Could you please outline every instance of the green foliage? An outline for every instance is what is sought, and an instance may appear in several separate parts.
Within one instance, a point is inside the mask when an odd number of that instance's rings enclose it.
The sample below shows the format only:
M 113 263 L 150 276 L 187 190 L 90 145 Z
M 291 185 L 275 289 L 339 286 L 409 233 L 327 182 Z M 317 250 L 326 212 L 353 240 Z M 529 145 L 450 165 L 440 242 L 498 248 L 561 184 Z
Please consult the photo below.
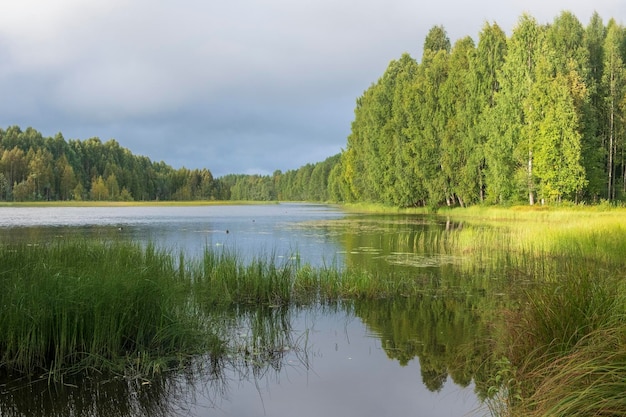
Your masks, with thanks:
M 444 26 L 433 26 L 424 40 L 421 63 L 406 53 L 390 63 L 382 76 L 358 97 L 346 149 L 322 162 L 306 164 L 298 169 L 266 175 L 233 174 L 214 179 L 208 170 L 175 169 L 129 152 L 112 139 L 104 143 L 97 138 L 65 141 L 61 133 L 49 139 L 30 127 L 23 131 L 15 125 L 0 131 L 0 199 L 7 201 L 34 200 L 257 200 L 365 202 L 404 207 L 465 206 L 484 203 L 507 205 L 523 202 L 557 204 L 564 202 L 593 203 L 626 199 L 626 55 L 624 26 L 611 19 L 606 26 L 596 12 L 585 29 L 572 13 L 564 11 L 550 24 L 540 24 L 530 15 L 523 15 L 508 38 L 496 23 L 484 25 L 476 46 L 470 36 L 461 39 L 452 46 Z
M 204 349 L 200 335 L 200 322 L 185 311 L 186 283 L 178 279 L 177 268 L 169 254 L 150 246 L 144 249 L 135 244 L 71 241 L 41 246 L 0 246 L 0 263 L 3 267 L 0 277 L 0 308 L 2 317 L 0 343 L 0 368 L 5 371 L 62 373 L 72 369 L 94 368 L 122 372 L 129 361 L 139 360 L 133 366 L 147 370 L 157 357 L 175 360 L 183 355 L 199 353 Z
M 174 169 L 162 162 L 154 163 L 145 157 L 132 155 L 128 149 L 123 148 L 113 139 L 103 143 L 97 138 L 91 138 L 84 141 L 74 140 L 66 141 L 61 134 L 46 138 L 30 127 L 23 131 L 18 126 L 12 126 L 4 130 L 0 129 L 0 173 L 3 179 L 0 190 L 0 200 L 9 201 L 76 200 L 89 199 L 100 201 L 105 200 L 171 200 L 175 199 L 196 200 L 211 200 L 217 197 L 216 185 L 212 175 L 207 169 L 198 170 Z
M 612 201 L 626 195 L 626 164 L 623 156 L 626 128 L 621 115 L 626 107 L 624 29 L 613 20 L 605 27 L 596 13 L 586 30 L 570 12 L 563 12 L 549 25 L 542 25 L 529 15 L 523 14 L 509 39 L 496 24 L 484 26 L 477 47 L 470 38 L 462 38 L 451 48 L 444 27 L 434 26 L 425 39 L 422 60 L 419 64 L 407 54 L 390 63 L 384 75 L 358 99 L 351 133 L 331 185 L 347 201 L 362 201 L 405 207 L 416 206 L 467 205 L 485 202 L 498 204 L 527 203 L 596 202 L 603 196 Z
M 437 52 L 441 50 L 448 52 L 450 52 L 451 46 L 450 40 L 444 27 L 440 25 L 438 25 L 431 28 L 425 39 L 423 46 L 424 54 L 427 51 Z

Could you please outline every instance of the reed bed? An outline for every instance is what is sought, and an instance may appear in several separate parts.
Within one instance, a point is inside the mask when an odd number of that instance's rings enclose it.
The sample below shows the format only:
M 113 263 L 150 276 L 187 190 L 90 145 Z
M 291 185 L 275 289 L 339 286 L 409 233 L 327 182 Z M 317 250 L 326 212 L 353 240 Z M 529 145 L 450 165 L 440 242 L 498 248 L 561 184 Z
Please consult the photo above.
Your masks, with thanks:
M 151 246 L 143 248 L 136 244 L 115 242 L 70 241 L 41 246 L 18 245 L 0 247 L 0 346 L 0 370 L 21 373 L 46 372 L 51 375 L 60 372 L 91 368 L 121 371 L 129 367 L 142 371 L 168 366 L 168 362 L 206 349 L 205 342 L 212 339 L 201 333 L 201 323 L 188 310 L 186 299 L 189 285 L 181 276 L 179 268 L 171 254 Z
M 270 253 L 246 260 L 228 249 L 207 247 L 200 259 L 186 259 L 183 254 L 135 243 L 71 240 L 42 245 L 0 245 L 0 373 L 44 374 L 52 378 L 92 369 L 125 373 L 155 373 L 182 365 L 200 355 L 226 356 L 230 342 L 214 323 L 226 311 L 261 307 L 275 312 L 297 305 L 331 304 L 341 300 L 367 300 L 434 295 L 433 289 L 474 291 L 465 280 L 476 280 L 478 287 L 512 293 L 511 285 L 526 297 L 515 295 L 515 304 L 509 304 L 493 351 L 498 363 L 505 364 L 506 386 L 498 387 L 511 401 L 505 412 L 514 415 L 577 415 L 573 410 L 587 410 L 579 415 L 626 415 L 619 392 L 624 392 L 626 377 L 626 299 L 623 255 L 626 251 L 626 221 L 621 210 L 594 213 L 541 210 L 529 212 L 512 210 L 511 218 L 497 212 L 488 219 L 458 215 L 453 211 L 438 218 L 450 226 L 397 233 L 398 247 L 408 247 L 442 261 L 456 278 L 431 276 L 421 270 L 417 273 L 372 272 L 355 267 L 342 269 L 336 265 L 316 267 Z M 248 352 L 274 352 L 264 360 L 280 356 L 281 337 L 269 337 L 247 347 Z M 503 306 L 494 304 L 481 313 L 493 328 L 497 309 Z M 281 335 L 274 328 L 267 328 L 264 333 Z M 277 348 L 262 350 L 265 342 Z
M 512 377 L 501 388 L 508 393 L 506 412 L 495 415 L 532 416 L 615 416 L 626 415 L 626 402 L 623 394 L 626 390 L 626 301 L 622 258 L 612 258 L 595 247 L 593 232 L 588 237 L 584 233 L 574 241 L 572 236 L 564 237 L 553 253 L 546 257 L 550 265 L 542 279 L 525 289 L 526 294 L 518 308 L 506 312 L 500 339 L 496 351 L 502 352 L 511 368 Z M 609 233 L 598 246 L 613 254 L 623 243 Z
M 342 270 L 334 266 L 318 268 L 300 264 L 297 260 L 277 261 L 273 255 L 261 256 L 245 262 L 235 253 L 207 248 L 200 260 L 186 260 L 183 254 L 175 254 L 152 245 L 142 246 L 136 243 L 69 240 L 43 245 L 0 245 L 0 372 L 47 375 L 52 378 L 89 369 L 134 374 L 155 373 L 179 366 L 192 357 L 201 354 L 226 354 L 227 339 L 212 323 L 218 312 L 238 306 L 269 307 L 273 308 L 334 302 L 343 299 L 406 297 L 421 291 L 421 283 L 406 277 L 374 276 L 363 271 Z
M 207 248 L 200 264 L 193 271 L 193 294 L 198 303 L 205 306 L 253 305 L 279 307 L 293 305 L 305 305 L 334 302 L 345 299 L 366 299 L 406 297 L 420 293 L 425 290 L 420 279 L 401 274 L 379 275 L 363 270 L 339 268 L 335 265 L 318 267 L 313 267 L 308 264 L 301 265 L 298 260 L 276 261 L 275 255 L 259 256 L 247 263 L 240 259 L 237 254 L 226 250 L 218 251 Z
M 584 271 L 572 275 L 569 280 L 538 288 L 530 293 L 527 304 L 507 319 L 508 329 L 503 340 L 507 350 L 507 356 L 515 372 L 506 389 L 514 393 L 517 400 L 510 403 L 507 415 L 532 416 L 617 416 L 626 415 L 626 349 L 626 301 L 621 280 Z
M 626 261 L 626 209 L 600 206 L 592 208 L 528 208 L 497 209 L 473 208 L 465 210 L 451 210 L 442 214 L 463 225 L 454 250 L 463 255 L 461 269 L 465 271 L 479 271 L 481 263 L 485 275 L 495 274 L 502 282 L 510 282 L 512 286 L 506 293 L 518 292 L 518 299 L 501 307 L 501 319 L 494 322 L 492 357 L 487 363 L 496 363 L 494 385 L 489 389 L 496 399 L 492 412 L 498 416 L 626 416 L 626 328 Z

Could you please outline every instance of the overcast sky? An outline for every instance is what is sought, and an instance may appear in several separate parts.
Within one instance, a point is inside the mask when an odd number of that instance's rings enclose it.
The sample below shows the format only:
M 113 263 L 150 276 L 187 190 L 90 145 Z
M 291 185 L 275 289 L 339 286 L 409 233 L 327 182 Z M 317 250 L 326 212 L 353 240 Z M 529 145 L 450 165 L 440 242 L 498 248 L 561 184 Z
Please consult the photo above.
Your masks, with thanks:
M 6 129 L 9 125 L 31 126 L 50 137 L 61 131 L 66 140 L 98 137 L 104 141 L 113 138 L 133 152 L 176 167 L 209 168 L 216 177 L 231 173 L 269 174 L 278 169 L 284 171 L 322 160 L 339 152 L 346 144 L 356 99 L 381 76 L 391 60 L 406 52 L 419 59 L 425 35 L 433 25 L 444 25 L 452 42 L 469 34 L 476 40 L 484 22 L 496 22 L 509 34 L 524 11 L 543 23 L 551 22 L 563 9 L 573 12 L 585 26 L 595 9 L 606 22 L 612 17 L 622 24 L 626 21 L 626 3 L 622 0 L 304 0 L 4 0 L 0 6 L 0 127 Z

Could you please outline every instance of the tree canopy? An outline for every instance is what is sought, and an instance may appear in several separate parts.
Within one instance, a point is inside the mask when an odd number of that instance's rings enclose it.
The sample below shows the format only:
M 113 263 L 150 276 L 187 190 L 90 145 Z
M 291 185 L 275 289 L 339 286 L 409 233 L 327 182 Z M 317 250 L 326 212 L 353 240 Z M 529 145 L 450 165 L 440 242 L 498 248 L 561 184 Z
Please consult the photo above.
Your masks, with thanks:
M 404 206 L 466 205 L 485 202 L 495 204 L 550 202 L 616 200 L 626 198 L 625 122 L 626 90 L 626 39 L 624 27 L 612 20 L 605 26 L 595 13 L 586 29 L 570 12 L 563 12 L 549 24 L 540 24 L 531 16 L 524 14 L 508 38 L 496 24 L 484 24 L 476 45 L 470 37 L 459 39 L 451 48 L 444 27 L 434 26 L 425 39 L 421 63 L 406 54 L 390 63 L 382 77 L 368 88 L 357 101 L 352 131 L 330 184 L 343 201 L 367 201 Z

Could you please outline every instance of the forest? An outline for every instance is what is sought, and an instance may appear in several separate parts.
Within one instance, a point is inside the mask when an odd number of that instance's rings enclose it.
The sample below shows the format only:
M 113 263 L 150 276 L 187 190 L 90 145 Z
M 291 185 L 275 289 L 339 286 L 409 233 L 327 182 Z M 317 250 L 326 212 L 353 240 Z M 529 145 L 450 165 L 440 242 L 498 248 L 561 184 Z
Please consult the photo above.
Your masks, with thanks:
M 339 154 L 317 164 L 308 164 L 298 169 L 285 172 L 277 171 L 271 176 L 251 175 L 228 175 L 215 179 L 209 169 L 175 169 L 163 162 L 153 162 L 148 157 L 134 155 L 112 138 L 104 143 L 98 138 L 66 141 L 61 132 L 53 137 L 45 137 L 31 126 L 23 130 L 17 126 L 10 126 L 5 130 L 0 128 L 0 201 L 65 201 L 69 200 L 122 201 L 255 200 L 259 201 L 290 200 L 328 201 L 327 182 L 331 168 L 338 162 Z
M 382 77 L 368 88 L 358 100 L 347 146 L 329 181 L 337 199 L 350 201 L 370 201 L 405 207 L 486 204 L 585 202 L 614 201 L 622 199 L 626 191 L 625 133 L 626 75 L 624 64 L 626 44 L 624 27 L 611 19 L 606 26 L 596 12 L 585 28 L 572 13 L 563 12 L 550 24 L 541 25 L 530 15 L 522 15 L 509 38 L 496 23 L 484 25 L 476 43 L 471 37 L 462 38 L 452 45 L 443 26 L 434 26 L 426 37 L 420 62 L 406 54 L 391 62 Z
M 406 53 L 389 64 L 384 74 L 357 99 L 354 117 L 345 149 L 338 155 L 285 172 L 277 170 L 271 175 L 228 175 L 215 179 L 209 169 L 176 168 L 133 154 L 113 139 L 103 142 L 98 138 L 66 141 L 61 133 L 47 138 L 34 129 L 12 126 L 0 131 L 0 201 L 56 200 L 264 200 L 370 202 L 400 207 L 532 204 L 619 202 L 626 198 L 626 29 L 612 18 L 606 25 L 596 12 L 585 27 L 571 12 L 563 12 L 549 24 L 540 24 L 530 15 L 522 15 L 509 37 L 496 23 L 485 23 L 476 42 L 468 35 L 452 44 L 444 27 L 435 25 L 425 38 L 420 62 Z

